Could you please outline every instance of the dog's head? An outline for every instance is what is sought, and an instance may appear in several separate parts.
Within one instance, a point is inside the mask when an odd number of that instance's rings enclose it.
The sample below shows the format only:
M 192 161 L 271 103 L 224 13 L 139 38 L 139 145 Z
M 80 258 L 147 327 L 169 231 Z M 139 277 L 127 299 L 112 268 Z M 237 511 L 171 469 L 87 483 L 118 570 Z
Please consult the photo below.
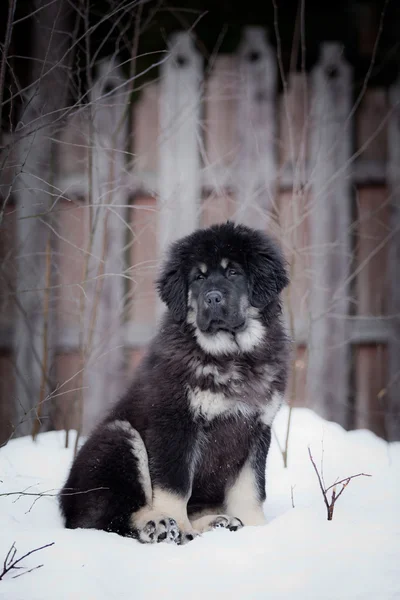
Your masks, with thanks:
M 157 284 L 160 295 L 177 322 L 186 320 L 194 325 L 202 340 L 210 338 L 223 332 L 233 335 L 245 332 L 258 313 L 276 299 L 288 282 L 284 260 L 278 247 L 267 235 L 260 231 L 228 222 L 197 231 L 173 244 Z

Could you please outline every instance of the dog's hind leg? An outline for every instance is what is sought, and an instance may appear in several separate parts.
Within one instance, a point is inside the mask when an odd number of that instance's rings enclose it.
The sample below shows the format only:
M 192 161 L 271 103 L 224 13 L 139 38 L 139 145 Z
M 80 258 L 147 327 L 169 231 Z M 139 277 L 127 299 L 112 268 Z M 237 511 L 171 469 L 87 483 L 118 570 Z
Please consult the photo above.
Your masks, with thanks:
M 138 431 L 127 421 L 117 420 L 104 424 L 91 436 L 78 453 L 73 465 L 68 479 L 60 495 L 60 505 L 67 528 L 94 528 L 117 533 L 124 536 L 137 537 L 137 533 L 132 527 L 130 520 L 132 513 L 152 504 L 152 492 L 147 453 L 143 440 Z

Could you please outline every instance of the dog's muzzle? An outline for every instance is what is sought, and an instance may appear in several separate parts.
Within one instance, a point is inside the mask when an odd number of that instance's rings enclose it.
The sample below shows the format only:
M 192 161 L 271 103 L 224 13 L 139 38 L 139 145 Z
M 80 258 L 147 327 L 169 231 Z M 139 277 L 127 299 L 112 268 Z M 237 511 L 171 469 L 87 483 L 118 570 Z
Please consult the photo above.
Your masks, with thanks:
M 197 325 L 202 332 L 211 333 L 215 333 L 220 330 L 224 330 L 233 332 L 244 326 L 246 320 L 244 316 L 240 314 L 239 307 L 232 306 L 232 298 L 229 303 L 227 296 L 223 291 L 216 289 L 212 289 L 201 294 L 198 300 Z

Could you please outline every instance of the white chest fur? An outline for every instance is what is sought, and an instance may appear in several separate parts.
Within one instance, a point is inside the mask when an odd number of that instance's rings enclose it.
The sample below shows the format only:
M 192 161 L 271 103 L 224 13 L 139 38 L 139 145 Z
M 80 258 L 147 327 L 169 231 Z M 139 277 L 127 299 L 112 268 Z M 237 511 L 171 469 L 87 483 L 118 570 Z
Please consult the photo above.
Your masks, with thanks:
M 256 409 L 234 398 L 228 398 L 222 393 L 205 390 L 204 391 L 197 387 L 188 389 L 188 396 L 191 408 L 195 416 L 201 416 L 209 420 L 211 420 L 219 416 L 239 416 L 248 417 L 256 414 Z

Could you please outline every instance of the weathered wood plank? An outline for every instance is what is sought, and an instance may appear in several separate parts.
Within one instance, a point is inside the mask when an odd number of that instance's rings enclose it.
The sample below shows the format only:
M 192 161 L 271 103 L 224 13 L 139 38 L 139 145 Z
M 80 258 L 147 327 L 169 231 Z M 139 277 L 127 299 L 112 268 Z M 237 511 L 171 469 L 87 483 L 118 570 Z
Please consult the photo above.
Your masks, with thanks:
M 276 162 L 277 111 L 276 106 L 277 73 L 275 52 L 266 39 L 265 29 L 256 27 L 249 27 L 244 30 L 244 38 L 239 49 L 239 68 L 240 78 L 238 90 L 237 133 L 239 142 L 237 165 L 235 172 L 235 188 L 237 195 L 238 205 L 235 220 L 251 226 L 265 228 L 268 222 L 269 211 L 275 204 L 277 167 Z
M 124 269 L 124 240 L 127 221 L 127 197 L 122 182 L 125 165 L 125 152 L 127 140 L 127 97 L 121 70 L 111 61 L 105 60 L 100 64 L 98 76 L 91 91 L 91 102 L 90 107 L 92 123 L 89 145 L 92 151 L 89 161 L 89 205 L 87 229 L 88 243 L 86 252 L 87 262 L 84 275 L 83 327 L 84 335 L 83 339 L 84 359 L 82 432 L 89 431 L 115 399 L 120 395 L 124 380 L 124 367 L 122 326 L 125 286 L 123 277 Z
M 386 188 L 363 188 L 358 191 L 357 198 L 358 213 L 357 218 L 356 267 L 358 272 L 356 280 L 356 310 L 358 316 L 384 320 L 390 325 L 386 317 L 389 297 L 387 285 L 389 218 L 387 192 Z M 365 427 L 366 423 L 379 435 L 383 435 L 383 410 L 386 399 L 378 397 L 379 392 L 385 388 L 387 382 L 384 378 L 387 373 L 386 363 L 387 357 L 386 348 L 377 342 L 376 345 L 360 345 L 357 349 L 355 355 L 356 380 L 355 395 L 355 408 L 354 423 L 355 427 Z
M 216 173 L 216 168 L 225 168 L 227 177 L 231 177 L 233 172 L 237 147 L 237 130 L 231 125 L 236 121 L 237 109 L 238 61 L 236 55 L 218 55 L 206 83 L 206 91 L 204 105 L 204 138 L 205 154 L 204 167 L 202 173 L 202 182 L 207 172 L 211 174 Z M 236 203 L 233 191 L 228 189 L 223 185 L 219 185 L 221 181 L 218 175 L 212 186 L 204 187 L 201 207 L 200 224 L 205 226 L 235 218 Z
M 159 157 L 158 147 L 160 130 L 159 97 L 160 91 L 160 87 L 157 82 L 152 82 L 143 89 L 138 100 L 132 107 L 133 117 L 133 148 L 134 156 L 131 167 L 134 172 L 147 173 L 158 173 Z M 136 181 L 133 190 L 136 191 Z
M 306 73 L 290 73 L 288 81 L 287 92 L 282 94 L 279 99 L 279 120 L 280 124 L 279 141 L 279 175 L 278 184 L 282 184 L 280 180 L 285 167 L 291 174 L 293 178 L 291 185 L 295 188 L 304 183 L 308 165 L 309 147 L 309 137 L 308 133 L 309 121 L 309 83 Z
M 58 237 L 57 270 L 55 282 L 57 287 L 54 292 L 57 314 L 58 332 L 79 327 L 82 317 L 80 313 L 81 307 L 82 284 L 85 262 L 87 258 L 86 252 L 87 248 L 87 231 L 85 226 L 89 209 L 86 203 L 80 200 L 60 200 L 54 219 L 54 228 Z
M 387 364 L 388 354 L 386 345 L 358 345 L 355 349 L 356 372 L 355 375 L 356 397 L 356 410 L 354 424 L 354 428 L 367 428 L 383 438 L 387 437 L 385 418 L 386 412 L 386 398 L 381 392 L 385 388 L 387 380 Z
M 388 307 L 387 268 L 388 264 L 389 204 L 387 188 L 380 186 L 369 187 L 359 186 L 356 195 L 356 213 L 355 268 L 357 274 L 355 284 L 356 316 L 380 319 L 385 319 Z M 384 411 L 386 399 L 379 394 L 386 387 L 387 365 L 387 349 L 385 345 L 367 343 L 358 346 L 354 351 L 355 377 L 355 398 L 354 427 L 369 427 L 379 435 L 385 435 L 384 426 Z M 372 161 L 385 160 L 387 156 L 387 116 L 388 112 L 387 95 L 385 90 L 377 88 L 366 91 L 356 115 L 356 135 L 357 151 L 364 160 Z
M 303 74 L 290 74 L 287 96 L 280 104 L 280 166 L 289 165 L 295 174 L 292 190 L 279 193 L 278 210 L 278 222 L 279 228 L 277 234 L 282 246 L 289 266 L 290 278 L 290 285 L 285 291 L 284 297 L 285 303 L 285 314 L 289 330 L 293 338 L 297 337 L 297 332 L 301 329 L 306 329 L 309 316 L 309 283 L 310 262 L 309 249 L 310 245 L 309 220 L 309 193 L 301 184 L 301 178 L 307 158 L 307 138 L 308 108 L 306 104 L 307 93 L 303 87 L 307 84 Z
M 19 423 L 18 434 L 26 434 L 32 431 L 33 422 L 39 425 L 48 406 L 44 401 L 49 389 L 49 373 L 51 365 L 51 333 L 53 317 L 50 285 L 53 274 L 51 267 L 52 241 L 47 212 L 54 199 L 56 171 L 55 157 L 56 148 L 54 143 L 56 122 L 62 115 L 69 80 L 67 70 L 70 58 L 68 51 L 71 43 L 70 26 L 70 7 L 68 2 L 49 3 L 44 0 L 37 0 L 35 4 L 36 12 L 33 21 L 32 43 L 34 59 L 32 63 L 31 82 L 35 84 L 22 112 L 22 121 L 17 128 L 18 134 L 18 165 L 23 165 L 23 169 L 17 169 L 18 175 L 13 189 L 17 207 L 17 294 L 16 298 L 17 312 L 14 341 L 15 362 L 17 374 L 16 384 L 15 423 Z
M 388 195 L 385 188 L 378 187 L 359 189 L 357 196 L 357 204 L 358 210 L 357 219 L 356 270 L 357 268 L 356 291 L 357 315 L 362 316 L 372 316 L 381 317 L 387 314 L 387 304 L 388 300 L 387 277 L 388 249 L 389 224 Z
M 348 425 L 350 345 L 346 320 L 349 310 L 349 294 L 348 279 L 350 272 L 351 255 L 349 231 L 351 220 L 351 193 L 348 166 L 350 155 L 351 128 L 348 121 L 351 105 L 351 70 L 342 58 L 340 46 L 336 44 L 324 44 L 319 62 L 313 72 L 313 108 L 311 138 L 313 171 L 312 180 L 311 230 L 312 272 L 311 307 L 311 324 L 309 354 L 308 385 L 312 406 L 326 418 L 337 421 L 344 426 Z
M 391 322 L 390 318 L 378 319 L 374 317 L 359 317 L 353 316 L 347 318 L 347 327 L 350 343 L 355 345 L 360 344 L 375 344 L 384 345 L 388 343 L 391 335 Z M 125 346 L 129 348 L 136 348 L 147 344 L 156 333 L 156 323 L 127 322 L 124 327 L 123 337 Z M 68 326 L 67 328 L 58 330 L 57 335 L 57 350 L 61 353 L 74 353 L 78 351 L 80 342 L 80 328 Z M 0 328 L 0 350 L 4 352 L 8 352 L 12 345 L 12 326 Z M 303 327 L 299 326 L 295 342 L 300 346 L 306 346 L 309 334 L 309 329 L 307 323 Z
M 237 156 L 238 141 L 236 128 L 231 125 L 236 122 L 238 106 L 237 92 L 239 79 L 238 72 L 238 58 L 234 55 L 220 55 L 216 58 L 206 84 L 206 90 L 204 106 L 204 133 L 205 154 L 204 167 L 202 173 L 203 186 L 208 174 L 210 178 L 208 187 L 216 197 L 224 194 L 227 190 L 223 184 L 224 178 L 228 179 L 232 177 Z M 221 174 L 221 170 L 225 170 L 225 175 Z M 215 181 L 211 181 L 215 173 Z
M 80 400 L 82 392 L 82 367 L 83 369 L 82 356 L 77 345 L 74 352 L 61 353 L 57 353 L 55 359 L 55 370 L 54 379 L 55 387 L 53 393 L 51 405 L 51 412 L 52 424 L 55 429 L 75 430 L 79 427 L 80 415 Z
M 137 196 L 134 201 L 130 210 L 130 220 L 133 237 L 130 256 L 130 263 L 129 276 L 131 280 L 131 295 L 129 315 L 132 323 L 138 326 L 150 326 L 156 318 L 156 300 L 155 281 L 157 273 L 157 222 L 158 218 L 156 199 L 149 197 L 141 197 Z
M 201 173 L 201 187 L 205 193 L 218 193 L 231 192 L 235 190 L 236 172 L 234 167 L 225 164 L 221 161 L 221 163 L 208 164 Z M 353 184 L 360 185 L 385 185 L 387 178 L 386 161 L 378 159 L 371 160 L 360 157 L 351 162 L 349 176 Z M 278 170 L 277 188 L 283 191 L 291 191 L 294 185 L 304 185 L 311 188 L 310 182 L 313 176 L 313 167 L 307 162 L 304 169 L 297 167 L 295 173 L 288 162 Z M 143 193 L 158 194 L 160 184 L 157 172 L 145 170 L 128 173 L 127 180 L 127 185 L 132 193 L 137 193 L 138 189 Z
M 389 185 L 391 204 L 391 213 L 390 217 L 391 237 L 389 248 L 389 278 L 390 300 L 389 313 L 392 317 L 391 337 L 389 347 L 388 407 L 386 423 L 389 440 L 400 440 L 400 396 L 399 392 L 400 378 L 400 281 L 399 276 L 400 254 L 400 79 L 397 82 L 390 91 L 390 101 L 392 112 L 389 125 L 389 162 L 388 167 Z
M 388 108 L 387 93 L 385 89 L 379 88 L 374 88 L 366 91 L 356 115 L 356 144 L 360 162 L 362 161 L 366 164 L 385 164 L 387 159 L 387 136 Z
M 14 418 L 12 401 L 15 396 L 15 372 L 13 368 L 13 359 L 10 353 L 5 353 L 1 352 L 0 355 L 0 447 L 8 441 L 12 435 L 17 424 Z
M 128 318 L 127 327 L 151 327 L 156 317 L 156 295 L 154 282 L 156 277 L 157 265 L 157 243 L 158 211 L 157 200 L 148 193 L 140 193 L 140 183 L 136 181 L 135 185 L 132 205 L 130 209 L 130 222 L 131 228 L 129 233 L 130 253 L 129 283 L 130 292 L 127 316 Z M 153 83 L 144 89 L 138 101 L 133 108 L 133 140 L 134 164 L 142 169 L 157 170 L 159 162 L 158 144 L 159 138 L 159 84 Z
M 160 256 L 172 241 L 194 230 L 198 224 L 200 195 L 200 155 L 199 150 L 200 128 L 200 112 L 202 68 L 200 55 L 195 49 L 189 33 L 177 33 L 171 38 L 169 59 L 162 65 L 160 100 L 159 108 L 160 114 L 159 165 L 160 172 L 159 195 L 159 216 L 158 243 Z

